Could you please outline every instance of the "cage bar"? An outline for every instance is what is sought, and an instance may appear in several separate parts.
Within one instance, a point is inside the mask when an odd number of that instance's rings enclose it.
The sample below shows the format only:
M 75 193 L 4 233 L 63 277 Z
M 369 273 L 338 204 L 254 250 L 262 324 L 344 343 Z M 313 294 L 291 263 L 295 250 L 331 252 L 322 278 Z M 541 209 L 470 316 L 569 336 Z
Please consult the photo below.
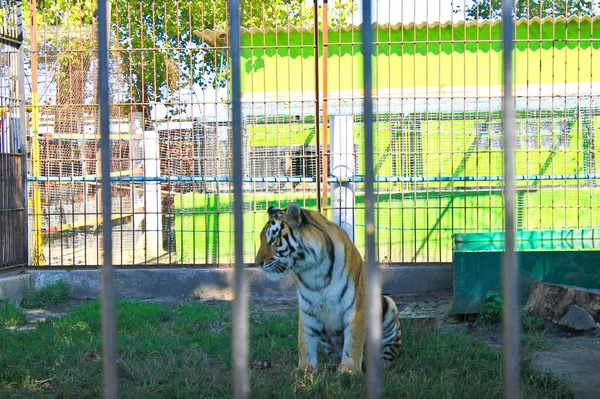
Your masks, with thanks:
M 102 212 L 104 220 L 103 225 L 103 262 L 101 274 L 102 282 L 101 291 L 102 309 L 103 397 L 107 399 L 113 399 L 118 397 L 117 356 L 116 290 L 116 280 L 112 256 L 112 197 L 110 180 L 105 178 L 102 182 Z M 98 0 L 98 75 L 99 125 L 101 137 L 101 170 L 103 176 L 110 176 L 111 172 L 110 143 L 110 131 L 109 122 L 110 118 L 109 101 L 109 49 L 110 15 L 110 2 L 103 0 Z
M 233 197 L 234 229 L 235 281 L 234 285 L 235 295 L 233 303 L 232 336 L 232 354 L 234 393 L 237 399 L 247 398 L 249 394 L 248 349 L 248 291 L 245 279 L 244 249 L 243 192 L 243 154 L 241 98 L 241 90 L 240 27 L 240 12 L 238 0 L 229 0 L 231 56 L 231 83 L 232 97 L 231 101 L 233 137 L 232 145 L 233 161 Z
M 367 388 L 367 394 L 370 399 L 381 398 L 381 366 L 380 362 L 381 340 L 381 288 L 380 273 L 376 259 L 375 232 L 375 206 L 373 157 L 374 153 L 373 138 L 373 100 L 372 65 L 373 43 L 371 20 L 371 0 L 363 0 L 362 9 L 362 37 L 364 101 L 363 105 L 365 166 L 365 231 L 366 253 L 366 305 L 367 313 L 366 317 L 368 326 L 366 340 Z
M 520 399 L 519 378 L 519 319 L 517 307 L 519 295 L 518 288 L 518 261 L 515 249 L 515 233 L 516 229 L 515 220 L 516 187 L 515 170 L 515 144 L 513 82 L 513 41 L 514 37 L 513 12 L 513 0 L 502 0 L 502 28 L 503 50 L 502 54 L 503 76 L 503 109 L 502 116 L 504 155 L 504 200 L 505 250 L 503 262 L 502 287 L 504 303 L 503 316 L 504 348 L 504 372 L 505 398 Z

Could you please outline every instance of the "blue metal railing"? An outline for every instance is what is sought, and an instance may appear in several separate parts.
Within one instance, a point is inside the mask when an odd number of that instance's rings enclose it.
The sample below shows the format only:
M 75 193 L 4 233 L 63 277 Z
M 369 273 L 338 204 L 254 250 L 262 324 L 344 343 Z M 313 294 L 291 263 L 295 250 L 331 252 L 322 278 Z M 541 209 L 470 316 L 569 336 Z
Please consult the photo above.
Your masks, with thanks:
M 212 182 L 227 183 L 235 181 L 232 177 L 226 176 L 160 176 L 156 177 L 150 176 L 111 176 L 110 181 L 116 183 L 130 184 L 150 182 L 179 183 Z M 464 182 L 487 181 L 504 181 L 504 175 L 490 175 L 488 176 L 374 176 L 374 182 L 381 183 L 420 182 Z M 518 175 L 513 177 L 518 181 L 541 181 L 564 180 L 591 180 L 600 179 L 600 173 L 575 173 L 571 174 L 542 174 Z M 242 183 L 287 183 L 316 182 L 316 177 L 290 176 L 270 176 L 266 177 L 242 177 Z M 28 176 L 27 181 L 32 182 L 57 182 L 61 183 L 76 182 L 101 182 L 103 178 L 96 176 Z M 344 183 L 348 182 L 363 183 L 367 180 L 365 176 L 359 176 L 338 178 L 333 176 L 328 178 L 328 183 Z

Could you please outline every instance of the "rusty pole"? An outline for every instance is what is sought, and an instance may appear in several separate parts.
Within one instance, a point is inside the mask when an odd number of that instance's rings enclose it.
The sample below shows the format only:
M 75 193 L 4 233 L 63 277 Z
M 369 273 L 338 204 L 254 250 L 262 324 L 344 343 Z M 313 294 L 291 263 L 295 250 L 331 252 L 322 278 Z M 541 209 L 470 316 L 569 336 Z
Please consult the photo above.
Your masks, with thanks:
M 328 197 L 328 160 L 327 156 L 329 152 L 328 147 L 328 106 L 327 79 L 328 43 L 328 0 L 324 0 L 323 7 L 323 147 L 324 155 L 322 159 L 323 169 L 322 198 L 322 211 L 325 216 L 327 216 Z
M 320 112 L 319 89 L 319 41 L 318 18 L 318 0 L 314 0 L 314 52 L 315 66 L 314 64 L 315 72 L 315 126 L 316 148 L 316 186 L 317 184 L 316 193 L 317 197 L 316 200 L 318 212 L 321 212 L 321 199 L 320 176 L 321 158 L 320 135 Z

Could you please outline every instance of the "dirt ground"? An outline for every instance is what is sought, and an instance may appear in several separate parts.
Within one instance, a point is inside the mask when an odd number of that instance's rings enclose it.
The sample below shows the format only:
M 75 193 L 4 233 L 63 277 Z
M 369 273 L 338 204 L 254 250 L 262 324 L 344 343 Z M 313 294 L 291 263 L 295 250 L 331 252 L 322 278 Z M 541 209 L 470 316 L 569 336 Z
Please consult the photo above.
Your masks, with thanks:
M 584 333 L 573 333 L 547 323 L 543 334 L 553 346 L 552 350 L 538 351 L 533 354 L 533 363 L 541 370 L 550 370 L 558 375 L 567 375 L 577 399 L 600 399 L 600 328 Z M 501 349 L 502 343 L 501 329 L 497 326 L 487 327 L 460 320 L 451 314 L 452 304 L 452 292 L 440 292 L 423 295 L 393 295 L 402 317 L 415 317 L 434 316 L 438 321 L 438 330 L 444 331 L 464 332 L 486 341 L 492 347 Z M 282 313 L 297 310 L 297 300 L 294 294 L 275 298 L 250 294 L 250 310 L 274 313 Z M 35 323 L 49 317 L 58 317 L 68 309 L 85 301 L 72 300 L 65 304 L 51 308 L 26 310 L 30 323 L 21 329 L 35 328 Z M 210 304 L 224 303 L 228 299 L 202 298 L 180 298 L 164 298 L 150 300 L 155 303 L 167 306 L 175 306 L 185 303 L 204 302 Z
M 569 381 L 577 399 L 600 399 L 600 328 L 584 333 L 574 333 L 548 322 L 544 327 L 543 335 L 554 346 L 552 350 L 535 352 L 532 359 L 535 366 L 541 370 L 550 370 L 557 375 L 566 375 Z M 403 316 L 437 316 L 439 323 L 439 329 L 449 331 L 465 331 L 485 340 L 491 347 L 502 348 L 502 339 L 501 328 L 495 327 L 475 326 L 457 318 L 450 314 L 452 303 L 452 292 L 446 292 L 421 296 L 414 296 L 394 297 Z
M 577 337 L 552 337 L 548 339 L 558 348 L 554 351 L 544 351 L 536 352 L 534 359 L 534 363 L 540 368 L 552 370 L 556 374 L 567 374 L 571 381 L 572 388 L 578 398 L 592 399 L 596 399 L 600 398 L 600 336 L 579 336 Z

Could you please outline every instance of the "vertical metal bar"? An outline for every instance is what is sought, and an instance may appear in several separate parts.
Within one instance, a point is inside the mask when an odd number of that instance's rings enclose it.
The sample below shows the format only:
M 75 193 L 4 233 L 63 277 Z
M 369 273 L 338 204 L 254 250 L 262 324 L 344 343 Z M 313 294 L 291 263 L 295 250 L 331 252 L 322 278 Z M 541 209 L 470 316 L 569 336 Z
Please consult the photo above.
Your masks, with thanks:
M 117 397 L 118 384 L 116 364 L 117 344 L 115 281 L 115 274 L 112 262 L 112 228 L 111 215 L 112 211 L 111 200 L 110 164 L 109 99 L 108 71 L 109 57 L 109 18 L 110 2 L 105 0 L 98 0 L 98 88 L 99 110 L 99 122 L 101 138 L 101 163 L 102 179 L 101 183 L 102 193 L 103 233 L 102 296 L 102 327 L 103 349 L 103 394 L 106 399 Z
M 329 147 L 328 140 L 328 124 L 329 120 L 328 109 L 328 29 L 328 0 L 323 0 L 323 17 L 322 30 L 323 40 L 322 38 L 323 52 L 322 71 L 323 81 L 322 86 L 323 98 L 322 102 L 323 106 L 323 139 L 322 143 L 323 147 L 323 153 L 322 162 L 323 166 L 322 187 L 322 211 L 325 216 L 327 216 L 328 201 L 328 177 L 329 173 L 328 158 Z
M 368 327 L 366 341 L 368 397 L 372 399 L 381 397 L 380 364 L 381 330 L 381 289 L 379 272 L 375 257 L 374 192 L 373 147 L 373 111 L 372 88 L 372 49 L 373 43 L 371 20 L 371 0 L 363 0 L 362 7 L 363 18 L 362 29 L 362 41 L 364 92 L 364 137 L 365 143 L 364 147 L 365 157 L 365 231 L 367 279 L 366 288 L 367 323 Z
M 243 173 L 241 95 L 241 70 L 240 47 L 240 15 L 239 0 L 229 0 L 230 24 L 231 84 L 232 121 L 233 135 L 232 145 L 233 161 L 234 223 L 235 275 L 235 295 L 233 305 L 232 336 L 233 368 L 234 389 L 236 398 L 247 398 L 249 394 L 249 381 L 247 365 L 248 353 L 248 327 L 247 288 L 245 282 L 245 275 L 243 253 L 243 198 L 242 185 Z
M 315 73 L 315 127 L 316 149 L 316 157 L 317 155 L 315 172 L 316 182 L 316 192 L 317 208 L 320 213 L 321 211 L 321 173 L 320 169 L 322 164 L 321 157 L 322 152 L 321 148 L 320 129 L 320 116 L 319 85 L 319 51 L 318 18 L 318 0 L 314 0 L 313 4 L 314 14 L 314 43 Z M 327 174 L 327 171 L 323 170 L 323 174 Z
M 518 265 L 515 250 L 515 213 L 516 191 L 515 164 L 515 140 L 514 103 L 512 89 L 513 84 L 512 75 L 512 55 L 514 34 L 512 13 L 513 9 L 513 0 L 503 0 L 502 7 L 503 73 L 503 111 L 504 167 L 505 228 L 505 252 L 503 262 L 503 296 L 505 304 L 503 317 L 504 341 L 504 358 L 505 398 L 516 399 L 520 398 L 519 381 L 519 331 L 517 307 L 518 293 Z
M 20 126 L 19 139 L 20 146 L 19 150 L 21 154 L 21 174 L 22 202 L 23 211 L 22 212 L 22 226 L 23 230 L 21 239 L 24 244 L 20 256 L 23 262 L 27 263 L 29 251 L 29 245 L 28 236 L 29 232 L 28 203 L 27 174 L 27 135 L 28 125 L 27 114 L 25 108 L 25 90 L 24 55 L 24 44 L 23 40 L 24 34 L 24 30 L 22 16 L 23 10 L 22 5 L 22 1 L 17 1 L 18 11 L 18 18 L 17 25 L 20 44 L 18 51 L 18 89 Z
M 30 45 L 31 61 L 31 84 L 32 108 L 31 115 L 32 137 L 31 143 L 32 169 L 32 174 L 35 178 L 41 175 L 39 131 L 38 70 L 37 22 L 37 0 L 32 0 L 30 5 L 31 23 L 30 31 L 31 41 Z M 32 256 L 32 263 L 37 266 L 42 266 L 43 258 L 42 216 L 42 207 L 41 184 L 37 182 L 32 182 L 33 206 L 34 236 L 34 248 Z

